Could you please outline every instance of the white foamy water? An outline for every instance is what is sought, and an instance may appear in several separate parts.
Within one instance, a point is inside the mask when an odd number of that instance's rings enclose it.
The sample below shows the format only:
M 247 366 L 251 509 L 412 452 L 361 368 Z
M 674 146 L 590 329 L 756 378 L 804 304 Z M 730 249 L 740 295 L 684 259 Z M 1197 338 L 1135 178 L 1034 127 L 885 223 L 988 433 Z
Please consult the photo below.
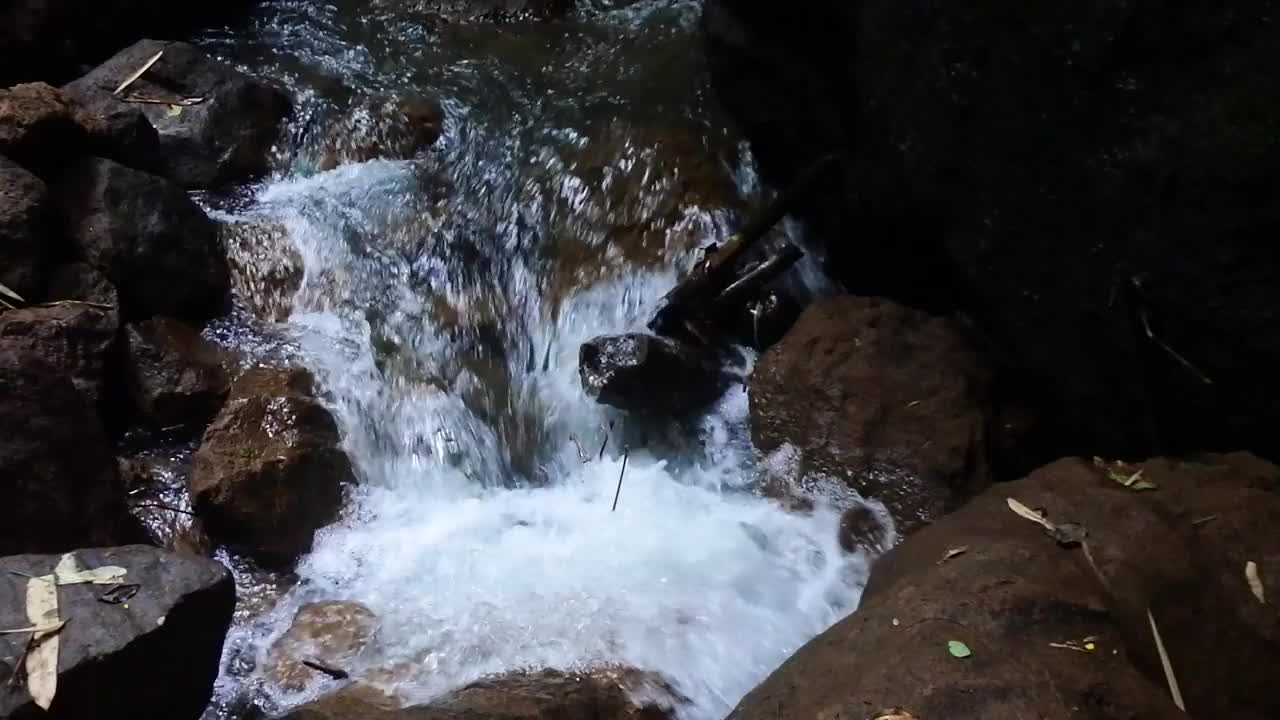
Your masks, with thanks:
M 343 522 L 324 531 L 298 571 L 301 581 L 269 615 L 237 632 L 252 636 L 259 660 L 300 604 L 323 599 L 356 600 L 369 606 L 380 619 L 379 642 L 346 669 L 354 675 L 385 669 L 378 682 L 410 701 L 422 701 L 488 674 L 518 669 L 619 663 L 664 674 L 690 701 L 681 715 L 700 720 L 718 718 L 796 649 L 853 608 L 865 580 L 868 557 L 839 549 L 837 509 L 821 506 L 811 514 L 795 514 L 748 491 L 757 474 L 747 435 L 747 401 L 743 385 L 734 385 L 699 423 L 651 430 L 662 441 L 629 453 L 616 512 L 611 509 L 624 461 L 622 443 L 635 441 L 622 416 L 593 404 L 580 389 L 576 366 L 578 344 L 596 334 L 640 329 L 676 276 L 676 267 L 625 267 L 551 302 L 538 288 L 534 264 L 513 255 L 504 271 L 501 300 L 478 298 L 475 283 L 462 281 L 446 249 L 418 255 L 396 253 L 397 238 L 440 235 L 441 218 L 415 199 L 414 163 L 371 162 L 308 178 L 283 179 L 263 189 L 250 215 L 285 224 L 306 261 L 306 279 L 290 327 L 303 358 L 316 371 L 362 479 Z M 449 334 L 448 322 L 430 312 L 432 296 L 447 298 L 462 314 L 497 311 L 506 345 L 516 347 L 489 367 Z M 274 696 L 282 705 L 300 702 L 324 689 L 319 680 L 306 694 Z M 524 462 L 515 460 L 515 443 L 526 445 Z M 603 458 L 596 456 L 606 432 L 611 438 Z

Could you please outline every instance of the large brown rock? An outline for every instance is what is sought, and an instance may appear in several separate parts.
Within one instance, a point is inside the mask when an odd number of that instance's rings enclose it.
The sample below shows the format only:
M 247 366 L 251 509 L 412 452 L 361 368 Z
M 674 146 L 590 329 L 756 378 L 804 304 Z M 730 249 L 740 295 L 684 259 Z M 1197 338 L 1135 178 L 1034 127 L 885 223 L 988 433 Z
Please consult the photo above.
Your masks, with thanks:
M 60 246 L 52 219 L 48 190 L 44 182 L 20 166 L 0 155 L 0 282 L 27 300 L 38 299 L 44 291 L 48 264 Z
M 170 318 L 158 317 L 126 327 L 128 385 L 134 408 L 147 424 L 155 428 L 184 428 L 201 432 L 221 408 L 229 390 L 230 380 L 223 366 L 223 357 L 216 347 L 188 325 Z
M 1269 201 L 1280 173 L 1280 105 L 1272 92 L 1280 67 L 1280 29 L 1270 0 L 1217 4 L 1067 4 L 1051 2 L 907 3 L 890 0 L 803 0 L 793 3 L 709 0 L 703 11 L 713 80 L 719 96 L 751 141 L 765 178 L 785 188 L 816 158 L 836 154 L 844 173 L 807 196 L 798 212 L 829 245 L 830 267 L 854 293 L 966 309 L 1031 387 L 1043 414 L 1044 460 L 1075 453 L 1131 456 L 1249 447 L 1279 459 L 1280 336 L 1269 330 L 1280 324 L 1279 256 L 1273 243 L 1280 207 Z M 1148 338 L 1143 314 L 1157 339 Z
M 842 479 L 862 495 L 882 501 L 903 530 L 911 530 L 951 509 L 988 482 L 987 443 L 993 411 L 988 374 L 979 354 L 970 346 L 957 323 L 881 299 L 844 296 L 817 303 L 806 310 L 793 328 L 757 362 L 749 391 L 753 442 L 766 453 L 788 443 L 801 450 L 801 474 L 820 473 Z
M 119 291 L 124 318 L 138 321 L 160 314 L 199 323 L 223 312 L 229 299 L 229 270 L 216 225 L 180 188 L 159 177 L 131 169 L 107 159 L 88 158 L 68 168 L 56 184 L 56 193 L 68 232 L 79 255 L 106 275 Z
M 345 671 L 351 660 L 359 655 L 374 640 L 378 627 L 376 615 L 367 607 L 357 602 L 343 601 L 324 601 L 305 605 L 298 609 L 289 628 L 272 646 L 269 650 L 267 675 L 274 684 L 291 691 L 300 691 L 320 675 L 312 668 L 305 665 L 304 660 L 318 663 L 326 667 Z
M 0 342 L 7 348 L 27 350 L 39 356 L 72 382 L 91 408 L 101 408 L 108 400 L 106 386 L 118 364 L 118 317 L 113 309 L 80 302 L 65 302 L 51 305 L 11 310 L 0 314 Z
M 22 656 L 28 634 L 0 634 L 0 681 L 6 688 L 0 695 L 0 717 L 13 719 L 46 718 L 54 720 L 165 718 L 191 720 L 199 718 L 209 700 L 219 666 L 223 644 L 235 606 L 235 585 L 227 569 L 213 560 L 172 554 L 148 546 L 77 550 L 72 555 L 83 569 L 113 566 L 126 569 L 122 582 L 136 586 L 136 592 L 123 603 L 109 603 L 99 599 L 111 586 L 88 584 L 64 584 L 57 589 L 59 618 L 69 621 L 59 634 L 57 693 L 48 712 L 37 709 L 23 683 L 9 683 L 15 658 Z M 26 613 L 27 586 L 31 576 L 49 575 L 60 562 L 60 555 L 23 555 L 0 558 L 0 627 L 19 628 L 31 625 Z
M 311 374 L 299 368 L 252 368 L 234 382 L 227 403 L 205 433 L 195 458 L 189 486 L 197 514 L 204 519 L 211 537 L 234 545 L 266 565 L 287 566 L 311 548 L 314 532 L 337 519 L 343 500 L 344 486 L 354 481 L 352 465 L 340 446 L 340 437 L 334 416 L 315 398 Z
M 293 710 L 280 720 L 542 720 L 548 718 L 559 720 L 670 720 L 676 716 L 675 709 L 683 700 L 661 676 L 628 668 L 602 667 L 583 672 L 568 673 L 555 670 L 507 673 L 474 683 L 427 705 L 401 708 L 365 688 L 353 686 Z
M 92 143 L 89 133 L 81 123 L 80 108 L 57 89 L 44 83 L 29 83 L 0 91 L 0 153 L 41 175 L 51 172 L 73 159 L 90 152 Z
M 3 520 L 0 524 L 0 555 L 28 552 L 56 552 L 84 546 L 113 544 L 121 539 L 126 523 L 125 496 L 105 432 L 88 402 L 65 375 L 34 352 L 0 341 L 0 424 L 0 497 L 4 497 Z
M 270 165 L 270 153 L 293 106 L 289 94 L 273 83 L 251 77 L 213 59 L 188 43 L 142 40 L 120 52 L 87 75 L 65 87 L 71 95 L 93 97 L 104 106 L 127 104 L 121 99 L 108 99 L 94 93 L 112 93 L 119 84 L 161 51 L 161 58 L 121 95 L 169 102 L 143 104 L 142 110 L 160 135 L 162 174 L 186 188 L 208 188 L 266 173 Z
M 1171 701 L 1148 616 L 1154 617 L 1191 717 L 1274 718 L 1280 707 L 1273 670 L 1280 661 L 1280 616 L 1251 593 L 1245 565 L 1255 561 L 1264 586 L 1274 585 L 1280 563 L 1280 536 L 1264 530 L 1280 521 L 1280 497 L 1274 493 L 1280 469 L 1246 454 L 1179 462 L 1160 459 L 1132 467 L 1102 467 L 1077 459 L 1060 460 L 1019 481 L 994 487 L 961 509 L 907 539 L 876 563 L 858 611 L 803 647 L 740 703 L 730 719 L 877 717 L 881 708 L 902 708 L 917 718 L 982 718 L 986 720 L 1184 718 Z M 1007 497 L 1043 512 L 1051 523 L 1082 526 L 1086 548 L 1059 545 L 1040 525 L 1011 511 Z M 1120 483 L 1138 472 L 1157 489 L 1137 491 Z M 950 640 L 965 642 L 972 655 L 961 660 L 948 651 Z

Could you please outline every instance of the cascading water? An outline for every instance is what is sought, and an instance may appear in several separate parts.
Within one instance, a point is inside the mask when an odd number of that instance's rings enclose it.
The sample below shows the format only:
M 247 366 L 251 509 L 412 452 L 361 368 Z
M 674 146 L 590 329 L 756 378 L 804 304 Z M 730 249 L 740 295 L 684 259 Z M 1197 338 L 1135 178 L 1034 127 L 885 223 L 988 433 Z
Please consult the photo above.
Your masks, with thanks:
M 867 557 L 842 551 L 837 542 L 838 509 L 822 502 L 813 513 L 795 514 L 749 491 L 758 475 L 748 437 L 745 389 L 736 384 L 699 423 L 664 428 L 646 450 L 622 417 L 592 403 L 578 386 L 578 345 L 595 334 L 640 329 L 702 243 L 727 237 L 755 196 L 748 157 L 711 108 L 696 38 L 697 3 L 669 0 L 581 7 L 571 21 L 432 24 L 414 2 L 382 0 L 325 5 L 293 0 L 268 4 L 250 29 L 204 40 L 204 46 L 254 72 L 284 80 L 302 100 L 281 173 L 223 214 L 283 225 L 305 259 L 305 279 L 284 332 L 321 381 L 362 479 L 343 521 L 323 532 L 297 571 L 300 581 L 270 612 L 242 620 L 233 634 L 225 688 L 254 680 L 245 656 L 258 658 L 302 602 L 334 598 L 363 602 L 378 615 L 382 641 L 350 671 L 400 668 L 386 684 L 408 700 L 421 701 L 494 671 L 614 663 L 661 672 L 691 701 L 681 712 L 688 718 L 717 718 L 804 642 L 853 608 L 865 578 Z M 415 160 L 351 162 L 319 173 L 319 129 L 358 95 L 438 97 L 445 108 L 444 137 Z M 626 444 L 631 445 L 617 511 L 611 511 Z M 291 705 L 305 694 L 270 698 Z

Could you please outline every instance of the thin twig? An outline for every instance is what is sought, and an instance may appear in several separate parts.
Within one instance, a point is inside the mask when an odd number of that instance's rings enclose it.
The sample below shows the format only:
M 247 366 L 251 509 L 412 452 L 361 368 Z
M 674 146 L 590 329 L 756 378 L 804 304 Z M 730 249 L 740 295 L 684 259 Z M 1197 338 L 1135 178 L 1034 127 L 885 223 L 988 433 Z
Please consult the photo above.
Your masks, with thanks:
M 196 514 L 194 512 L 167 505 L 158 503 L 141 503 L 131 505 L 131 508 L 138 508 L 159 509 L 195 517 Z
M 28 639 L 23 650 L 14 665 L 10 676 L 7 681 L 6 685 L 10 687 L 17 687 L 21 681 L 20 675 L 25 676 L 25 667 L 26 661 L 36 641 L 37 634 L 33 633 Z
M 576 436 L 571 434 L 570 438 L 574 445 L 575 445 L 580 462 L 584 464 L 590 462 L 590 457 L 586 454 Z
M 1138 308 L 1138 314 L 1147 338 L 1161 348 L 1179 363 L 1190 371 L 1206 384 L 1212 385 L 1213 381 L 1198 368 L 1186 358 L 1171 347 L 1155 334 L 1150 325 L 1146 305 L 1144 304 Z M 1142 293 L 1142 282 L 1136 277 L 1131 280 L 1141 299 L 1145 299 Z
M 1191 526 L 1197 526 L 1202 525 L 1217 519 L 1220 515 L 1214 514 L 1197 519 L 1192 521 Z
M 598 454 L 598 460 L 602 460 L 610 437 L 610 433 L 614 426 L 614 421 L 610 421 L 608 431 L 607 429 Z
M 334 680 L 341 680 L 350 678 L 349 673 L 341 669 L 325 665 L 317 661 L 305 659 L 301 663 L 305 666 L 324 674 Z
M 1179 709 L 1185 713 L 1186 709 L 1172 666 L 1171 661 L 1167 653 L 1150 608 L 1148 608 L 1147 613 L 1156 646 L 1174 703 Z
M 157 62 L 162 57 L 164 50 L 162 49 L 153 56 L 143 65 L 128 77 L 113 91 L 112 95 L 119 95 L 139 78 Z
M 616 509 L 628 460 L 629 456 L 629 446 L 624 449 L 624 455 L 614 500 L 611 512 L 617 511 Z

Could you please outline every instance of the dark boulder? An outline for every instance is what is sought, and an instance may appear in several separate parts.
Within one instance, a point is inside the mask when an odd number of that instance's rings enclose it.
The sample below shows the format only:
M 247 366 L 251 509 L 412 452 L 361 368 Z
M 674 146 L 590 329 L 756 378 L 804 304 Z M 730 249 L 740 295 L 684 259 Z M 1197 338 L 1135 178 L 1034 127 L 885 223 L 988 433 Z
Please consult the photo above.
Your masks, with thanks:
M 222 313 L 229 298 L 229 272 L 216 224 L 180 188 L 159 177 L 131 169 L 106 159 L 88 158 L 67 169 L 54 187 L 70 236 L 80 257 L 103 272 L 119 291 L 124 318 L 139 320 L 162 314 L 198 323 Z
M 79 106 L 81 123 L 90 137 L 94 155 L 111 159 L 132 168 L 149 172 L 162 172 L 162 153 L 159 134 L 139 105 L 123 103 L 111 91 L 84 85 L 70 85 L 63 89 L 63 94 Z
M 95 267 L 83 262 L 73 262 L 56 267 L 51 273 L 46 294 L 47 298 L 52 301 L 71 300 L 112 307 L 119 311 L 119 295 L 114 285 Z
M 989 482 L 987 447 L 993 416 L 989 374 L 981 356 L 972 348 L 957 322 L 880 299 L 842 296 L 811 305 L 791 330 L 758 361 L 750 381 L 751 430 L 755 447 L 768 453 L 790 443 L 801 452 L 801 474 L 825 474 L 844 481 L 861 495 L 883 502 L 903 532 L 946 513 Z
M 0 436 L 0 497 L 4 497 L 4 520 L 0 524 L 0 556 L 22 552 L 58 552 L 81 546 L 118 543 L 127 525 L 124 493 L 107 437 L 88 401 L 62 372 L 30 350 L 12 347 L 0 340 Z
M 194 46 L 179 42 L 141 40 L 118 54 L 82 78 L 67 85 L 65 91 L 77 97 L 113 91 L 128 77 L 158 53 L 163 52 L 158 61 L 121 95 L 156 101 L 139 105 L 159 134 L 162 175 L 187 188 L 210 188 L 266 173 L 270 166 L 270 153 L 293 106 L 289 95 L 274 83 L 254 78 L 213 59 Z M 98 97 L 103 106 L 128 105 L 123 100 Z
M 599 336 L 582 345 L 579 354 L 579 371 L 584 391 L 599 402 L 621 409 L 647 414 L 680 416 L 704 407 L 718 398 L 728 385 L 715 354 L 680 341 L 660 336 L 633 333 L 624 335 Z
M 1280 336 L 1270 330 L 1280 322 L 1279 257 L 1273 242 L 1280 206 L 1270 201 L 1280 170 L 1280 104 L 1273 101 L 1280 59 L 1280 33 L 1271 3 L 1258 0 L 1212 6 L 1115 3 L 1100 7 L 1035 1 L 1018 5 L 815 0 L 784 4 L 710 0 L 703 11 L 714 86 L 750 141 L 767 180 L 785 187 L 815 158 L 834 153 L 842 159 L 843 179 L 815 193 L 800 213 L 828 244 L 831 268 L 853 292 L 967 310 L 1035 392 L 1029 397 L 1046 410 L 1043 456 L 1073 453 L 1139 456 L 1245 446 L 1279 458 Z
M 599 667 L 582 672 L 568 673 L 550 669 L 534 672 L 513 672 L 481 680 L 425 705 L 397 708 L 395 702 L 366 687 L 354 685 L 291 711 L 280 720 L 458 720 L 480 718 L 487 720 L 542 720 L 548 718 L 567 720 L 672 720 L 683 699 L 660 675 L 623 667 Z
M 44 181 L 0 155 L 0 282 L 27 300 L 37 300 L 44 292 L 49 262 L 60 248 L 51 213 L 48 191 Z
M 36 173 L 46 178 L 68 162 L 92 151 L 93 143 L 89 133 L 83 125 L 80 107 L 56 88 L 43 83 L 31 83 L 0 90 L 0 153 Z
M 64 302 L 50 305 L 11 310 L 0 314 L 0 341 L 6 348 L 27 350 L 39 356 L 61 375 L 69 378 L 91 408 L 101 409 L 109 399 L 107 385 L 118 366 L 118 318 L 114 309 L 81 302 Z
M 22 683 L 10 683 L 14 660 L 0 661 L 0 681 L 6 688 L 0 695 L 0 718 L 25 718 L 131 720 L 147 717 L 193 720 L 199 718 L 210 698 L 235 604 L 235 586 L 229 571 L 216 561 L 172 554 L 147 546 L 78 550 L 71 554 L 82 569 L 116 566 L 127 571 L 120 582 L 136 586 L 136 592 L 124 602 L 110 603 L 100 599 L 112 586 L 70 583 L 57 588 L 59 618 L 69 621 L 59 634 L 57 692 L 48 713 L 37 708 Z M 20 555 L 0 558 L 0 627 L 17 628 L 32 625 L 26 614 L 27 583 L 43 581 L 30 578 L 51 574 L 61 561 L 60 555 Z M 0 657 L 21 657 L 28 634 L 0 634 Z
M 1280 469 L 1246 454 L 1183 461 L 1155 460 L 1131 467 L 1067 459 L 1042 468 L 1024 480 L 995 486 L 956 512 L 917 533 L 876 562 L 858 610 L 804 647 L 740 702 L 730 720 L 767 719 L 825 717 L 877 718 L 884 708 L 900 708 L 917 718 L 1027 718 L 1121 720 L 1147 718 L 1226 717 L 1254 720 L 1277 717 L 1280 705 L 1273 669 L 1280 661 L 1280 627 L 1275 610 L 1250 592 L 1248 563 L 1255 562 L 1263 586 L 1274 585 L 1280 562 L 1280 535 L 1265 530 L 1280 521 L 1280 497 L 1274 493 Z M 1085 546 L 1059 543 L 1038 523 L 1012 511 L 1008 497 L 1042 513 L 1054 526 L 1074 523 L 1083 528 Z M 1189 714 L 1174 708 L 1152 631 L 1153 618 L 1172 665 Z M 950 641 L 963 642 L 970 656 L 958 658 L 949 650 Z M 1121 484 L 1140 470 L 1145 491 Z
M 302 284 L 305 269 L 302 256 L 283 225 L 251 222 L 229 222 L 221 225 L 221 235 L 230 266 L 232 290 L 238 303 L 250 310 L 258 318 L 269 321 L 280 322 L 287 320 L 293 308 L 294 298 Z
M 434 144 L 441 134 L 444 120 L 443 110 L 438 102 L 426 98 L 409 96 L 405 97 L 372 97 L 356 103 L 347 113 L 324 132 L 319 141 L 317 168 L 323 171 L 332 169 L 342 164 L 379 159 L 409 159 Z
M 206 432 L 195 455 L 190 490 L 196 512 L 203 519 L 212 538 L 234 545 L 268 566 L 288 566 L 311 548 L 314 532 L 338 519 L 346 486 L 354 481 L 352 465 L 340 446 L 341 441 L 334 416 L 315 398 L 311 373 L 301 369 L 261 367 L 252 369 L 233 382 L 229 399 Z
M 324 601 L 304 605 L 298 609 L 289 628 L 269 649 L 267 661 L 267 675 L 273 684 L 291 691 L 302 691 L 311 681 L 323 676 L 303 662 L 308 661 L 330 668 L 343 670 L 374 640 L 378 627 L 377 617 L 369 608 L 357 602 L 343 601 Z
M 230 380 L 223 366 L 223 357 L 216 347 L 188 325 L 170 318 L 157 317 L 146 321 L 129 325 L 126 329 L 128 385 L 133 407 L 145 424 L 157 429 L 183 428 L 200 434 L 218 412 L 227 396 Z

